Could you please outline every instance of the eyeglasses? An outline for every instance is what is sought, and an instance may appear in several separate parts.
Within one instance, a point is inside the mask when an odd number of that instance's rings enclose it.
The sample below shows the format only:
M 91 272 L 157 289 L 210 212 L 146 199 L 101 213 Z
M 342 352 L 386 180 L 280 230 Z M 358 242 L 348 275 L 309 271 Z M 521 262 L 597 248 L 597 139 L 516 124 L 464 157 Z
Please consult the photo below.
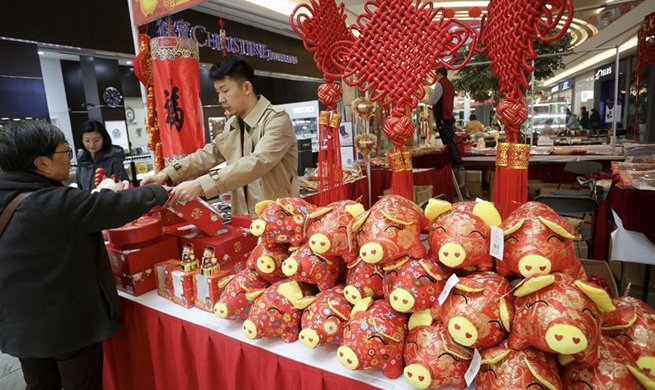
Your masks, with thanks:
M 72 159 L 73 155 L 73 150 L 70 148 L 65 149 L 67 150 L 56 152 L 54 152 L 54 154 L 67 153 L 68 153 L 69 159 Z

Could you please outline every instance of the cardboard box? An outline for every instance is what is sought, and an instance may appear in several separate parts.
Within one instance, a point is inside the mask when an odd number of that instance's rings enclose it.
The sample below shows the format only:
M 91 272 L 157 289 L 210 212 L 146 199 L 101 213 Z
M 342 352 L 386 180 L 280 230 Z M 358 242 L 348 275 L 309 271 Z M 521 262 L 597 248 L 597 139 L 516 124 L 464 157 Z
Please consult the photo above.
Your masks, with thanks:
M 481 183 L 482 181 L 482 171 L 478 170 L 465 170 L 463 171 L 464 173 L 465 181 L 467 184 L 472 183 Z
M 209 245 L 214 246 L 214 253 L 222 270 L 224 270 L 235 273 L 245 268 L 247 257 L 257 244 L 257 237 L 253 236 L 248 229 L 243 228 L 231 225 L 232 224 L 223 225 L 219 232 L 221 234 L 209 237 L 191 224 L 186 223 L 167 227 L 164 229 L 164 233 L 177 238 L 180 254 L 184 244 L 189 242 L 194 244 L 194 253 L 198 259 L 201 259 L 205 247 Z
M 172 300 L 172 290 L 170 278 L 170 271 L 180 265 L 180 260 L 174 259 L 170 259 L 168 260 L 154 265 L 154 270 L 156 281 L 157 294 L 167 299 Z
M 179 258 L 179 250 L 176 238 L 162 236 L 151 244 L 142 248 L 134 249 L 122 249 L 118 246 L 110 243 L 106 244 L 107 250 L 113 271 L 122 275 L 134 275 L 151 268 L 156 264 L 166 259 Z
M 155 289 L 157 286 L 155 274 L 153 268 L 149 268 L 136 274 L 130 275 L 123 274 L 119 272 L 113 271 L 115 284 L 118 290 L 122 291 L 135 296 L 138 296 Z
M 613 297 L 617 297 L 619 292 L 618 287 L 608 263 L 609 262 L 603 261 L 594 260 L 586 259 L 580 259 L 585 271 L 588 275 L 597 275 L 603 278 L 603 279 L 607 284 L 610 290 L 610 295 Z
M 223 219 L 220 214 L 213 209 L 208 203 L 199 198 L 183 203 L 175 202 L 174 204 L 168 203 L 164 206 L 169 210 L 177 214 L 178 216 L 191 223 L 208 235 L 216 235 L 223 225 Z
M 190 308 L 194 306 L 195 296 L 195 276 L 200 273 L 199 269 L 188 272 L 183 271 L 180 266 L 169 269 L 167 281 L 171 281 L 169 285 L 171 300 L 175 303 L 180 305 L 186 308 Z
M 207 276 L 203 275 L 202 272 L 198 273 L 194 276 L 194 281 L 195 285 L 194 289 L 195 293 L 194 299 L 194 303 L 197 308 L 210 312 L 213 312 L 214 307 L 220 296 L 221 290 L 218 286 L 219 281 L 230 274 L 227 270 L 220 270 L 215 275 Z
M 433 186 L 414 186 L 413 191 L 414 203 L 419 204 L 431 198 L 432 198 Z M 383 191 L 383 195 L 391 195 L 391 189 L 387 189 Z

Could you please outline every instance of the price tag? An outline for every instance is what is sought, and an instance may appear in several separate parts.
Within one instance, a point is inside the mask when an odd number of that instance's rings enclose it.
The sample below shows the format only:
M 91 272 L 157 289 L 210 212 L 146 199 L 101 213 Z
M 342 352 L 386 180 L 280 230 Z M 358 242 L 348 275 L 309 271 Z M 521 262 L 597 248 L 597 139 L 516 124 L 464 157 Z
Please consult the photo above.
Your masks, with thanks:
M 481 365 L 481 356 L 476 348 L 474 349 L 474 353 L 469 367 L 465 374 L 465 379 L 468 387 L 474 382 L 474 381 L 480 369 Z
M 540 136 L 537 141 L 537 146 L 553 146 L 554 144 L 554 138 L 552 137 L 544 136 Z
M 491 234 L 490 251 L 490 255 L 497 259 L 501 261 L 503 260 L 504 244 L 504 234 L 502 229 L 491 225 Z
M 484 201 L 484 200 L 477 197 L 476 196 L 475 203 L 485 202 Z
M 443 290 L 438 299 L 439 304 L 442 305 L 452 289 L 459 281 L 459 279 L 456 274 L 452 274 L 446 283 Z

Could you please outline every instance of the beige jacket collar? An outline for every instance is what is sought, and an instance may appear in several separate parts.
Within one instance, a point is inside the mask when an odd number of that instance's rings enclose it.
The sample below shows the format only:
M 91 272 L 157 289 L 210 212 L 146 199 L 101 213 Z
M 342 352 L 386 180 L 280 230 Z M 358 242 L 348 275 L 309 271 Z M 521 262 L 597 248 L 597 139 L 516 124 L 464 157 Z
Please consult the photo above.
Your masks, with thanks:
M 260 121 L 264 114 L 266 110 L 271 104 L 269 100 L 265 97 L 261 95 L 258 95 L 258 102 L 255 106 L 251 111 L 243 120 L 248 127 L 250 129 L 254 128 Z M 239 128 L 238 123 L 238 119 L 236 119 L 231 122 L 230 130 L 234 130 Z

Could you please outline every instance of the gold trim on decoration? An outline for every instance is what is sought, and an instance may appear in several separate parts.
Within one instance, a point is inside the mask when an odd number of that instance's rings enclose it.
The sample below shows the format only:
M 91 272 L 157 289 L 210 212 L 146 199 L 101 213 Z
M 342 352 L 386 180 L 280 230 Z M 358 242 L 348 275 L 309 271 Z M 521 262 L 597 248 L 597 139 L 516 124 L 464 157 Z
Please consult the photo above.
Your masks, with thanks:
M 413 168 L 412 163 L 411 155 L 409 150 L 403 150 L 402 153 L 404 169 L 406 171 L 412 171 Z
M 329 122 L 329 112 L 327 111 L 322 111 L 320 112 L 319 121 L 319 125 L 322 125 L 327 126 Z
M 508 143 L 499 143 L 497 147 L 496 164 L 496 166 L 501 167 L 507 167 L 508 165 L 508 155 L 510 144 Z
M 404 161 L 403 157 L 402 152 L 398 151 L 392 151 L 387 154 L 389 165 L 390 168 L 392 172 L 401 172 L 405 170 Z
M 338 129 L 340 126 L 341 120 L 341 116 L 338 114 L 334 113 L 331 118 L 330 125 L 330 127 L 334 129 Z
M 510 144 L 508 153 L 509 161 L 508 161 L 510 169 L 528 169 L 529 161 L 529 153 L 530 149 L 529 145 L 525 144 Z

